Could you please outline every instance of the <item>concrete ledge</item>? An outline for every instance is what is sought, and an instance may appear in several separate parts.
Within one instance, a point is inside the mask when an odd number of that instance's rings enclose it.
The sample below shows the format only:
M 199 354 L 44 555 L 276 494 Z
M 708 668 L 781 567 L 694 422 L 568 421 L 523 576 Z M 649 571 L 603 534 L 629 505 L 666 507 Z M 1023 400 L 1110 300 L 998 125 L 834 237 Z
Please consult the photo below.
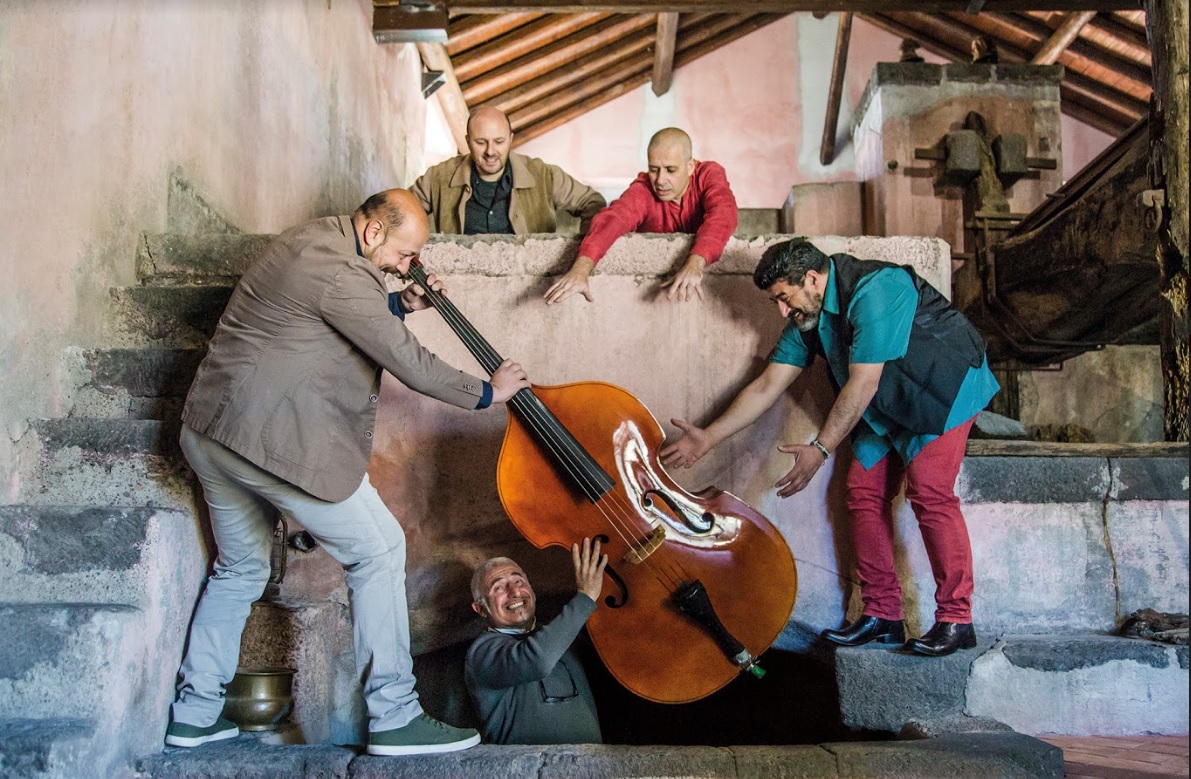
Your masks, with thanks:
M 267 746 L 248 736 L 191 750 L 173 750 L 141 759 L 137 767 L 145 779 L 237 779 L 244 777 L 342 777 L 346 779 L 519 779 L 532 776 L 541 779 L 590 779 L 626 777 L 699 777 L 703 779 L 776 779 L 854 777 L 1062 777 L 1063 771 L 1062 751 L 1036 739 L 1014 733 L 951 734 L 930 739 L 881 742 L 830 743 L 817 746 L 746 746 L 729 748 L 607 745 L 503 746 L 486 745 L 447 754 L 404 757 L 368 757 L 339 747 Z
M 548 276 L 566 272 L 576 257 L 579 239 L 543 234 L 524 236 L 432 236 L 421 255 L 426 266 L 441 275 L 519 276 Z M 809 239 L 826 254 L 845 252 L 862 259 L 876 259 L 911 265 L 936 288 L 950 292 L 950 249 L 942 239 L 921 237 L 814 236 Z M 695 237 L 690 235 L 630 233 L 618 239 L 596 268 L 595 275 L 638 276 L 662 276 L 673 272 L 685 258 Z M 720 260 L 709 267 L 707 273 L 715 275 L 751 275 L 765 248 L 796 236 L 777 234 L 748 239 L 730 238 Z

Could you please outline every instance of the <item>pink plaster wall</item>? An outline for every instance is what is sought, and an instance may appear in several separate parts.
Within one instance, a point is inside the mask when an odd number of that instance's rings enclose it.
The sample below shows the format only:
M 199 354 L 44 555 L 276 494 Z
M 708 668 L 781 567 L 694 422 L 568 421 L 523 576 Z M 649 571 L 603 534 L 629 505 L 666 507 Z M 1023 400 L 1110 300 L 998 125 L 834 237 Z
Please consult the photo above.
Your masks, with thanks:
M 17 493 L 14 440 L 23 434 L 28 417 L 62 415 L 69 398 L 57 379 L 63 346 L 93 346 L 101 327 L 108 286 L 132 283 L 137 234 L 165 230 L 168 177 L 175 168 L 218 210 L 244 231 L 275 232 L 310 216 L 352 210 L 368 193 L 403 182 L 407 170 L 421 170 L 425 111 L 419 88 L 420 58 L 412 45 L 379 46 L 372 40 L 370 0 L 297 0 L 257 3 L 110 0 L 37 2 L 8 0 L 0 8 L 0 180 L 2 184 L 0 290 L 0 495 Z
M 652 132 L 675 124 L 693 135 L 695 157 L 720 162 L 726 169 L 741 208 L 780 208 L 794 184 L 855 179 L 849 123 L 876 61 L 897 61 L 900 38 L 858 19 L 853 23 L 835 162 L 826 168 L 818 162 L 838 20 L 833 16 L 817 21 L 809 14 L 793 14 L 677 70 L 671 91 L 659 99 L 646 85 L 521 146 L 520 151 L 557 164 L 610 197 L 616 197 L 645 165 L 645 147 Z M 1064 169 L 1070 176 L 1111 141 L 1107 135 L 1063 116 Z M 944 63 L 943 59 L 919 49 L 927 62 Z

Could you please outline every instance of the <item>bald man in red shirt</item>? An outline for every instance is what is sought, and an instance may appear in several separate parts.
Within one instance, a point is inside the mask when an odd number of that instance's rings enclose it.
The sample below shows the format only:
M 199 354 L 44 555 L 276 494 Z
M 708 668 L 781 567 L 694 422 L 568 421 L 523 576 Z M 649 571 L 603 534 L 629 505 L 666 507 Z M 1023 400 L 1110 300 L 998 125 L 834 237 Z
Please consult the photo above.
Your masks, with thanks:
M 571 269 L 550 287 L 545 294 L 547 304 L 557 303 L 577 293 L 589 301 L 594 300 L 589 285 L 589 277 L 595 265 L 618 238 L 628 232 L 673 233 L 695 234 L 695 239 L 684 265 L 675 275 L 662 284 L 669 300 L 689 301 L 695 294 L 703 300 L 702 278 L 705 267 L 719 259 L 738 222 L 738 208 L 723 168 L 716 162 L 693 160 L 690 135 L 677 128 L 665 128 L 651 138 L 647 152 L 648 170 L 640 174 L 620 197 L 593 218 L 590 229 L 579 250 L 579 255 Z

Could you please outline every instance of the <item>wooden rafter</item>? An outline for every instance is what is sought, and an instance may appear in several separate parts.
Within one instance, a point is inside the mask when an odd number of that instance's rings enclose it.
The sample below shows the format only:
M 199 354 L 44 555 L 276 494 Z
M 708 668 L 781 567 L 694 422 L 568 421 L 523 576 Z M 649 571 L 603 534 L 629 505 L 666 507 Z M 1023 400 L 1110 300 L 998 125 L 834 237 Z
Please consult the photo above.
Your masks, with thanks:
M 678 28 L 679 14 L 671 12 L 657 14 L 656 38 L 651 88 L 655 95 L 660 96 L 665 94 L 669 89 L 672 83 L 675 47 Z
M 675 59 L 675 67 L 679 68 L 711 52 L 782 18 L 785 14 L 757 14 L 750 16 L 735 16 L 736 22 L 727 26 L 716 35 L 697 37 L 693 32 L 689 37 L 684 34 L 687 19 L 685 15 L 681 19 L 678 48 Z M 515 140 L 522 143 L 545 133 L 646 83 L 652 74 L 648 65 L 643 72 L 584 100 L 573 104 L 547 119 L 529 126 L 518 132 Z M 715 21 L 717 17 L 712 17 L 709 22 Z
M 430 70 L 441 71 L 446 82 L 435 92 L 434 97 L 438 101 L 459 152 L 464 154 L 467 150 L 466 135 L 466 127 L 469 114 L 468 106 L 464 98 L 450 58 L 444 45 L 439 43 L 419 43 L 417 46 L 425 67 Z
M 1086 2 L 1078 0 L 988 0 L 978 15 L 967 14 L 971 0 L 752 0 L 745 4 L 723 0 L 674 0 L 670 3 L 632 3 L 626 0 L 563 3 L 559 0 L 498 5 L 500 13 L 478 13 L 480 0 L 442 1 L 451 15 L 446 49 L 457 75 L 435 95 L 453 125 L 465 126 L 467 108 L 487 103 L 502 109 L 512 117 L 519 144 L 647 82 L 660 92 L 666 82 L 666 37 L 658 38 L 659 19 L 676 19 L 669 74 L 695 52 L 706 53 L 757 28 L 761 19 L 778 19 L 790 10 L 810 10 L 820 17 L 852 7 L 880 9 L 861 18 L 898 35 L 917 39 L 924 48 L 953 61 L 968 62 L 971 37 L 981 34 L 994 38 L 1004 63 L 1053 61 L 1065 67 L 1060 92 L 1064 113 L 1116 136 L 1149 110 L 1151 57 L 1144 28 L 1145 16 L 1132 1 Z M 830 130 L 825 119 L 822 155 L 827 155 Z M 397 5 L 399 0 L 373 0 L 378 7 Z
M 491 101 L 507 114 L 556 92 L 562 91 L 596 76 L 614 66 L 620 61 L 646 50 L 655 40 L 654 32 L 648 25 L 635 32 L 621 38 L 615 46 L 604 46 L 587 55 L 552 69 L 540 76 L 501 92 Z M 651 19 L 644 15 L 632 19 Z
M 1098 14 L 1094 11 L 1083 11 L 1069 14 L 1059 27 L 1032 58 L 1032 64 L 1048 65 L 1057 62 L 1060 56 L 1079 35 L 1082 29 Z
M 502 101 L 501 96 L 519 86 L 561 68 L 566 69 L 578 58 L 603 50 L 613 50 L 628 37 L 652 26 L 652 16 L 643 15 L 627 17 L 614 16 L 552 43 L 534 52 L 480 75 L 463 85 L 464 94 L 470 105 L 493 100 Z M 502 39 L 493 42 L 498 44 Z
M 946 59 L 961 62 L 969 60 L 968 43 L 971 37 L 953 36 L 942 40 L 934 36 L 936 30 L 929 30 L 917 25 L 914 18 L 907 19 L 906 15 L 864 14 L 861 18 L 899 37 L 916 39 L 924 48 Z M 1117 136 L 1138 120 L 1139 114 L 1127 113 L 1098 102 L 1087 94 L 1065 83 L 1060 86 L 1062 110 L 1069 115 L 1090 126 L 1112 135 Z
M 636 0 L 594 0 L 590 2 L 578 2 L 574 0 L 517 0 L 503 4 L 492 0 L 444 0 L 451 12 L 484 13 L 535 12 L 570 13 L 597 11 L 633 14 L 675 12 L 739 13 L 745 10 L 754 13 L 768 13 L 819 12 L 824 14 L 843 11 L 869 12 L 904 11 L 935 13 L 948 11 L 967 12 L 973 7 L 972 0 L 751 0 L 747 4 L 734 0 L 662 0 L 651 2 Z M 1067 11 L 1135 9 L 1136 0 L 994 0 L 996 8 L 1003 11 L 1051 10 Z
M 511 13 L 496 15 L 466 15 L 451 22 L 448 41 L 446 45 L 448 53 L 455 56 L 484 44 L 489 41 L 512 32 L 540 18 L 545 14 L 537 13 Z
M 571 15 L 547 16 L 518 29 L 515 35 L 500 38 L 454 57 L 456 73 L 461 83 L 465 83 L 474 77 L 526 55 L 531 54 L 539 49 L 608 18 L 606 13 L 584 13 Z
M 839 24 L 830 83 L 824 129 L 821 144 L 820 161 L 822 165 L 829 166 L 835 159 L 835 142 L 838 129 L 838 119 L 844 81 L 847 57 L 851 32 L 853 13 L 847 12 L 840 14 Z

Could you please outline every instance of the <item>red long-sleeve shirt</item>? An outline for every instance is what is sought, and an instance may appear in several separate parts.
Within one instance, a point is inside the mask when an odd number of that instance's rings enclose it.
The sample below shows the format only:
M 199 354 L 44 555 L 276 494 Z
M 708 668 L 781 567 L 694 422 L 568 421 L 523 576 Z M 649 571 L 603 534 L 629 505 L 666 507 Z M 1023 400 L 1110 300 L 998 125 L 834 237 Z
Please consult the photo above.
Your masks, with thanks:
M 596 214 L 586 237 L 581 244 L 579 254 L 598 262 L 618 238 L 628 232 L 671 233 L 694 233 L 696 238 L 689 253 L 704 257 L 709 265 L 719 259 L 728 240 L 738 225 L 738 208 L 723 167 L 715 162 L 703 161 L 696 164 L 680 202 L 661 202 L 654 196 L 647 173 L 641 173 L 618 199 Z

